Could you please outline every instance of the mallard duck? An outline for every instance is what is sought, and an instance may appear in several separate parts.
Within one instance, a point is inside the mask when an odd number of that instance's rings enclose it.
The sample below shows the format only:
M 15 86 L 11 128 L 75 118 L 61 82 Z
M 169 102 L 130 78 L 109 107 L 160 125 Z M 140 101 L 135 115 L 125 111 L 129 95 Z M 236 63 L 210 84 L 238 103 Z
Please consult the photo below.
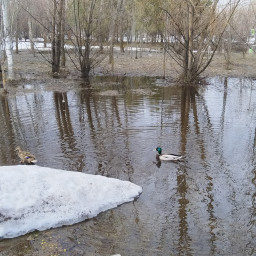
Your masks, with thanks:
M 20 146 L 17 146 L 15 150 L 18 156 L 21 160 L 20 162 L 26 164 L 35 164 L 37 162 L 36 157 L 29 152 L 23 151 Z
M 161 147 L 157 147 L 155 150 L 158 152 L 156 156 L 156 158 L 159 162 L 161 160 L 166 161 L 178 161 L 184 158 L 183 156 L 174 154 L 162 154 L 162 149 Z

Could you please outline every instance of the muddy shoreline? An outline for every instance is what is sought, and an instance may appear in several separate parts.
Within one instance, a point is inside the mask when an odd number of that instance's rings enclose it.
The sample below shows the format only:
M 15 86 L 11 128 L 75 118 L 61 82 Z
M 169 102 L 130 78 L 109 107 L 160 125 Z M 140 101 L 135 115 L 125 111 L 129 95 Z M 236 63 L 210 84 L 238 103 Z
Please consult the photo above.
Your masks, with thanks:
M 14 64 L 15 80 L 8 85 L 8 91 L 11 92 L 35 90 L 29 87 L 29 84 L 37 85 L 41 87 L 45 90 L 51 90 L 66 91 L 89 82 L 81 78 L 80 72 L 76 69 L 71 61 L 67 59 L 66 63 L 66 67 L 61 69 L 61 73 L 59 78 L 53 78 L 51 72 L 50 57 L 49 53 L 36 53 L 35 57 L 28 51 L 20 51 L 20 54 L 14 54 Z M 148 77 L 166 77 L 168 81 L 173 82 L 179 75 L 180 69 L 174 61 L 168 57 L 164 72 L 163 53 L 157 51 L 153 52 L 144 52 L 136 59 L 134 54 L 132 55 L 128 52 L 121 54 L 117 52 L 114 61 L 114 69 L 112 72 L 112 67 L 108 62 L 108 56 L 95 68 L 92 71 L 91 77 L 98 76 L 122 76 L 133 77 L 133 76 Z M 232 53 L 232 63 L 228 70 L 226 67 L 224 54 L 217 53 L 209 67 L 205 71 L 202 76 L 205 78 L 218 76 L 227 77 L 239 77 L 256 78 L 256 54 L 247 54 L 243 57 L 242 53 Z M 65 87 L 63 85 L 65 81 Z

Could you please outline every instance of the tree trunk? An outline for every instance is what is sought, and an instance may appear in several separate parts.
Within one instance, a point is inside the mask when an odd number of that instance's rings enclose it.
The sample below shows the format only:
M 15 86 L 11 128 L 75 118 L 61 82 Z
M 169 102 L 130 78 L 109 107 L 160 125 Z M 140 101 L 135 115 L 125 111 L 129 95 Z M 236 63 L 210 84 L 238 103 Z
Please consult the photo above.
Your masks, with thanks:
M 19 52 L 19 35 L 20 31 L 19 26 L 20 19 L 19 18 L 19 14 L 17 14 L 16 27 L 15 38 L 15 42 L 16 46 L 15 53 L 18 54 Z
M 28 18 L 28 24 L 29 32 L 29 36 L 31 51 L 34 57 L 35 57 L 35 53 L 34 44 L 33 37 L 32 22 L 31 15 L 29 15 Z
M 15 53 L 18 54 L 19 52 L 19 45 L 18 47 L 19 41 L 19 36 L 17 31 L 16 30 L 15 37 L 15 42 L 16 46 Z
M 45 49 L 47 46 L 47 40 L 48 42 L 47 36 L 47 32 L 43 31 L 44 47 Z
M 121 35 L 120 42 L 120 52 L 123 53 L 125 52 L 124 47 L 123 35 Z
M 123 20 L 124 14 L 124 10 L 125 0 L 123 0 L 121 5 L 120 8 L 120 18 L 121 16 L 120 23 L 120 52 L 122 53 L 126 52 L 124 50 L 124 40 L 123 42 L 124 34 L 124 24 Z
M 102 25 L 103 15 L 100 15 L 99 20 L 99 31 L 100 29 L 99 36 L 99 40 L 100 52 L 103 53 L 103 34 Z M 103 0 L 101 0 L 100 3 L 100 14 L 103 14 Z
M 135 36 L 136 30 L 136 25 L 135 10 L 135 1 L 133 0 L 132 3 L 132 19 L 131 34 L 131 41 L 132 43 L 135 42 L 136 38 L 136 34 Z
M 84 56 L 83 57 L 81 66 L 82 78 L 88 78 L 90 73 L 91 68 L 90 57 L 90 33 L 87 33 L 85 41 L 86 41 L 85 46 Z M 89 17 L 89 25 L 91 21 L 92 22 Z
M 56 21 L 57 7 L 56 0 L 54 0 L 53 3 L 53 15 L 52 20 L 53 18 L 52 23 L 52 73 L 58 72 L 59 70 L 59 69 L 56 63 Z
M 232 42 L 232 38 L 231 27 L 230 23 L 232 22 L 232 19 L 231 19 L 228 26 L 227 31 L 227 39 L 225 43 L 224 41 L 224 54 L 226 62 L 226 69 L 229 70 L 230 68 L 231 62 L 231 58 Z M 230 14 L 232 11 L 232 2 L 230 2 Z
M 192 75 L 193 56 L 193 20 L 194 12 L 192 4 L 188 4 L 188 39 L 187 37 L 188 44 L 188 48 L 186 52 L 187 54 L 187 69 L 185 77 L 185 81 L 187 82 L 191 81 Z
M 66 7 L 65 0 L 63 0 L 63 11 L 61 27 L 61 66 L 64 67 L 66 66 L 66 62 L 65 49 L 65 21 Z
M 12 47 L 12 38 L 11 33 L 8 16 L 8 0 L 2 0 L 2 5 L 3 21 L 4 39 L 5 48 L 6 52 L 7 59 L 8 75 L 8 80 L 13 80 L 14 78 L 13 64 Z
M 53 3 L 53 15 L 52 34 L 52 72 L 54 76 L 58 76 L 60 69 L 60 65 L 61 47 L 61 32 L 62 30 L 63 16 L 64 0 L 60 0 L 60 3 L 56 0 L 54 0 Z
M 109 64 L 111 64 L 111 69 L 113 73 L 114 67 L 114 46 L 115 30 L 116 22 L 117 18 L 117 14 L 118 10 L 119 0 L 117 0 L 117 4 L 115 8 L 113 5 L 113 11 L 112 20 L 110 30 L 110 36 L 109 34 L 110 39 L 110 43 L 109 58 Z

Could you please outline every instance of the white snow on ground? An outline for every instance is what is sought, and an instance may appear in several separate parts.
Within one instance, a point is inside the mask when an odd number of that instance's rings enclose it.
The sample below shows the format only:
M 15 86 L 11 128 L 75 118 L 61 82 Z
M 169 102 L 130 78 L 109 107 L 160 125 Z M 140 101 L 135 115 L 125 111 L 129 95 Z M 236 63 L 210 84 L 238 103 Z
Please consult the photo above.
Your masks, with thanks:
M 130 182 L 96 175 L 92 175 L 37 166 L 20 165 L 16 166 L 4 166 L 0 167 L 0 238 L 9 238 L 16 237 L 35 230 L 43 230 L 64 225 L 68 225 L 76 223 L 95 216 L 101 212 L 115 207 L 126 202 L 132 201 L 142 193 L 142 188 Z
M 43 43 L 42 40 L 37 39 L 36 43 L 35 41 L 34 43 L 34 47 L 36 51 L 50 51 L 51 49 L 51 43 L 47 43 L 45 48 Z M 18 48 L 19 46 L 19 50 L 30 50 L 31 48 L 30 42 L 28 39 L 25 43 L 25 41 L 19 41 Z M 155 52 L 159 51 L 159 50 L 148 48 L 142 48 L 138 47 L 137 50 L 138 51 L 151 52 Z M 136 51 L 136 47 L 125 47 L 125 50 L 130 51 Z M 67 49 L 71 49 L 75 47 L 71 45 L 70 45 L 65 45 L 66 50 Z M 116 51 L 120 51 L 120 47 L 114 47 L 115 52 Z M 91 46 L 91 48 L 98 49 L 99 49 L 99 46 Z M 17 49 L 16 48 L 16 46 L 14 42 L 13 43 L 13 50 Z M 108 48 L 106 45 L 105 48 Z

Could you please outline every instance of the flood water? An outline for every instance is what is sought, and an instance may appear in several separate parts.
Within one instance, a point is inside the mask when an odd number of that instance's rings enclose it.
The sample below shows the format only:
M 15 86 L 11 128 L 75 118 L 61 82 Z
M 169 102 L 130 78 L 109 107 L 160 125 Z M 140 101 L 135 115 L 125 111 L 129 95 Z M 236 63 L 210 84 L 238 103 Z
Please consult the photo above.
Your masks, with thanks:
M 108 255 L 119 254 L 123 256 L 202 255 L 256 255 L 256 169 L 255 165 L 256 125 L 256 81 L 236 78 L 213 78 L 208 80 L 209 84 L 193 88 L 185 88 L 167 84 L 160 79 L 134 78 L 98 78 L 91 82 L 91 86 L 65 93 L 39 90 L 19 94 L 0 97 L 0 165 L 14 165 L 20 163 L 14 151 L 17 145 L 34 153 L 38 159 L 38 165 L 112 177 L 130 181 L 143 187 L 143 194 L 134 202 L 125 204 L 101 214 L 97 217 L 75 225 L 32 234 L 17 238 L 0 241 L 0 255 L 41 255 Z M 180 163 L 166 162 L 156 162 L 154 149 L 159 145 L 167 152 L 185 155 L 185 161 Z

